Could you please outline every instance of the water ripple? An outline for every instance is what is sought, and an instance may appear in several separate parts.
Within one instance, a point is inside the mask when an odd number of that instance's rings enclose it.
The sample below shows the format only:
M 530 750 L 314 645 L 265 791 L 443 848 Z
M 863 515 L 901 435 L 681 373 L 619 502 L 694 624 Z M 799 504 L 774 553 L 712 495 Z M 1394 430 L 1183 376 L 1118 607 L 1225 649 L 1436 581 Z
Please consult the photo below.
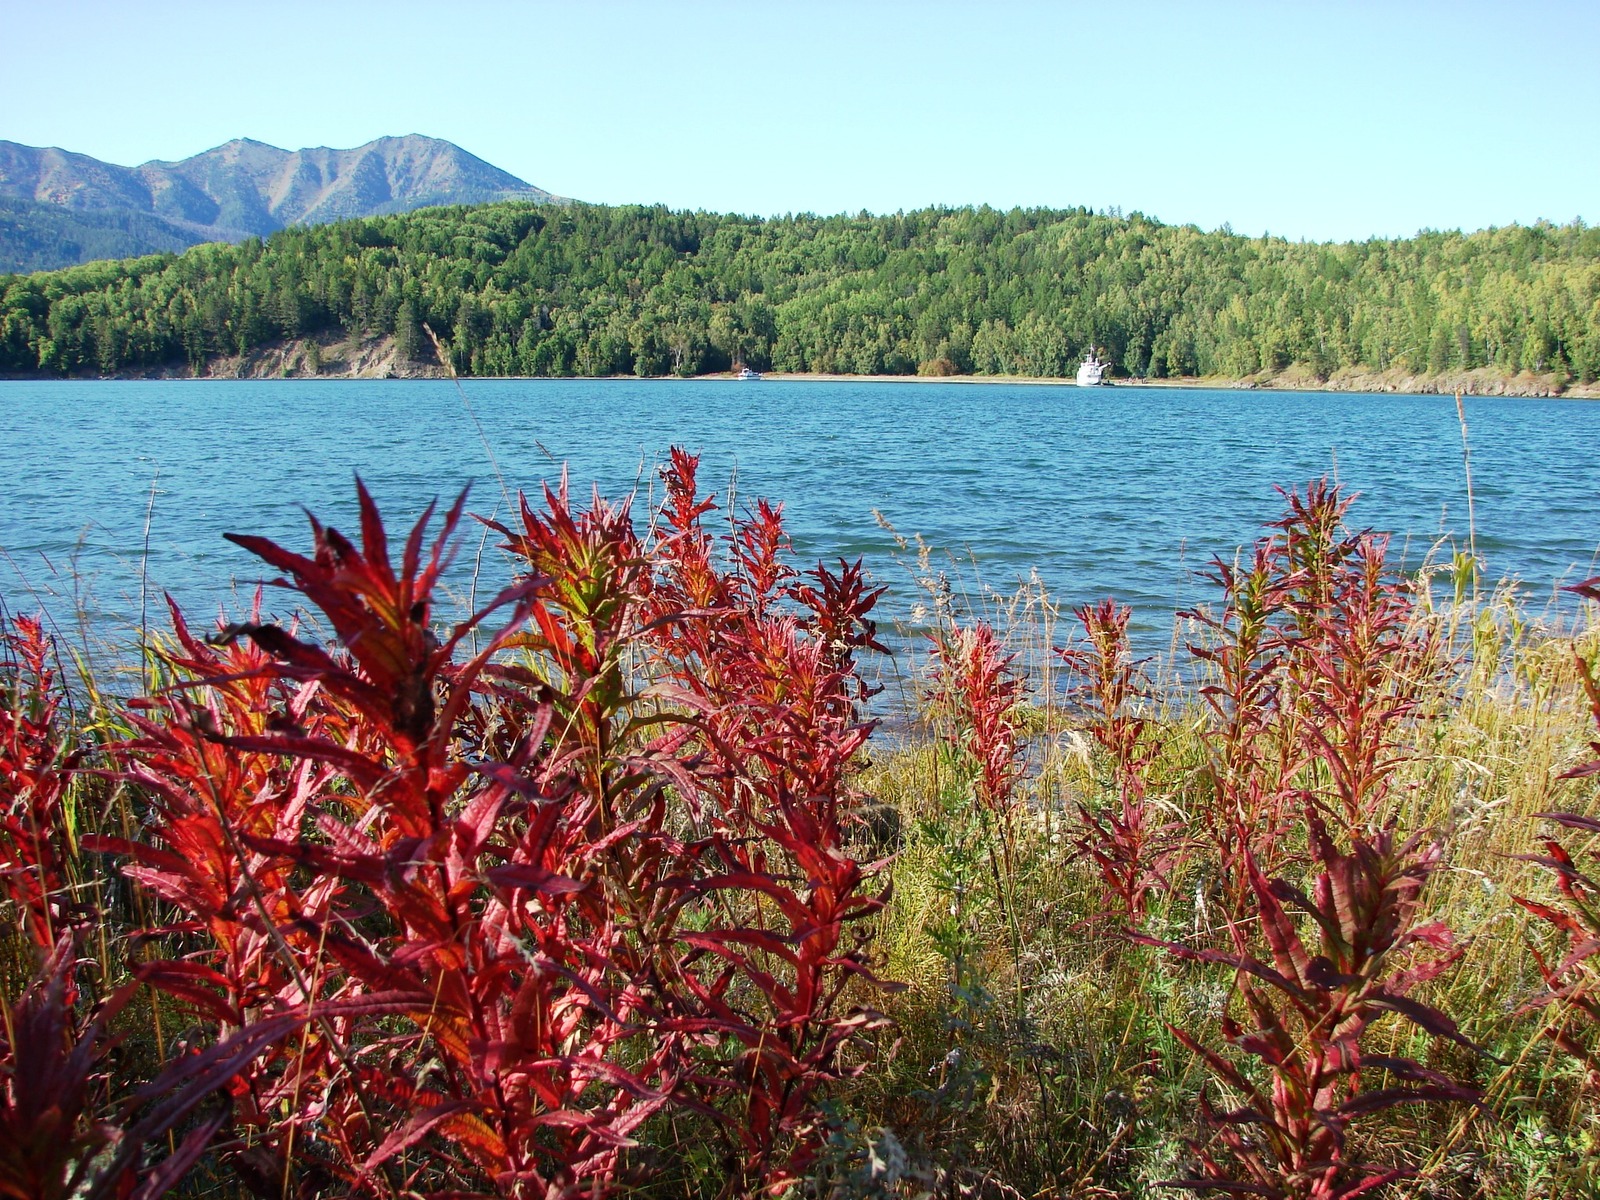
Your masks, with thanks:
M 1466 542 L 1466 498 L 1456 406 L 1450 397 L 1147 389 L 778 382 L 774 381 L 468 381 L 465 390 L 511 487 L 535 489 L 566 461 L 578 490 L 650 494 L 653 469 L 673 443 L 703 451 L 702 482 L 720 493 L 783 499 L 796 548 L 809 558 L 864 555 L 902 614 L 916 597 L 875 508 L 903 535 L 922 534 L 945 568 L 1004 593 L 1032 571 L 1070 605 L 1113 593 L 1141 604 L 1139 625 L 1164 642 L 1172 611 L 1210 593 L 1195 571 L 1253 537 L 1281 508 L 1273 489 L 1330 473 L 1362 493 L 1355 519 L 1390 532 L 1413 564 L 1437 541 Z M 473 480 L 472 508 L 486 513 L 503 502 L 483 445 L 455 387 L 440 381 L 202 382 L 0 382 L 0 429 L 9 452 L 0 495 L 0 593 L 11 608 L 80 603 L 100 621 L 136 620 L 141 572 L 200 613 L 232 605 L 261 573 L 250 557 L 220 539 L 223 531 L 254 531 L 300 546 L 307 540 L 301 504 L 336 524 L 354 524 L 352 476 L 358 470 L 398 527 L 434 495 L 448 497 Z M 1600 406 L 1580 402 L 1470 398 L 1477 541 L 1492 576 L 1517 575 L 1538 595 L 1595 571 L 1600 516 Z M 467 588 L 476 540 L 460 555 L 451 584 Z M 144 557 L 144 520 L 153 479 L 158 491 Z

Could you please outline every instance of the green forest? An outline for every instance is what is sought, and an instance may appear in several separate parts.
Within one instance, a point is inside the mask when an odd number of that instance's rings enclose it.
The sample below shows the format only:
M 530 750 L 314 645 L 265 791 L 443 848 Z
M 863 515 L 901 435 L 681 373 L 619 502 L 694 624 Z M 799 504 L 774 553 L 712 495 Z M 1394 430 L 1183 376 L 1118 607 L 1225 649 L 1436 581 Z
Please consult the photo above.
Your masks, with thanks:
M 697 375 L 744 364 L 763 371 L 1069 376 L 1088 346 L 1101 347 L 1120 376 L 1245 376 L 1297 367 L 1321 379 L 1345 367 L 1432 373 L 1486 367 L 1589 383 L 1600 373 L 1600 230 L 1578 222 L 1334 244 L 1245 236 L 1086 210 L 937 208 L 890 215 L 749 217 L 653 208 L 515 203 L 434 209 L 277 232 L 269 238 L 0 279 L 0 372 L 75 375 L 192 365 L 301 337 L 394 335 L 403 357 L 432 358 L 424 324 L 440 338 L 462 375 Z
M 93 259 L 127 257 L 156 250 L 177 253 L 204 239 L 158 217 L 129 210 L 81 210 L 14 197 L 0 196 L 0 275 L 36 270 L 41 263 L 57 266 Z

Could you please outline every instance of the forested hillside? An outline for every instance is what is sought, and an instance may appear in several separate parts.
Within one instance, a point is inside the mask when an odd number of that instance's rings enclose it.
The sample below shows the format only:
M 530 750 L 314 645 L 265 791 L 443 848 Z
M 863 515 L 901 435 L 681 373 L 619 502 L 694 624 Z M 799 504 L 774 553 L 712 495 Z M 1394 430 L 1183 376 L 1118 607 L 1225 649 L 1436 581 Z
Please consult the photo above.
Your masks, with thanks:
M 393 334 L 402 356 L 431 356 L 422 323 L 440 335 L 463 374 L 699 374 L 742 362 L 762 370 L 858 373 L 1070 374 L 1088 345 L 1106 347 L 1119 374 L 1243 376 L 1295 366 L 1320 377 L 1350 366 L 1427 373 L 1487 366 L 1589 383 L 1600 373 L 1600 228 L 1543 225 L 1348 244 L 1294 243 L 1074 210 L 933 209 L 887 216 L 751 218 L 655 208 L 513 204 L 435 209 L 276 232 L 267 239 L 0 280 L 0 371 L 72 374 L 191 365 L 301 336 Z
M 165 251 L 178 252 L 203 240 L 195 234 L 152 215 L 124 210 L 86 211 L 0 195 L 0 274 L 38 269 L 40 263 L 57 266 L 86 261 Z

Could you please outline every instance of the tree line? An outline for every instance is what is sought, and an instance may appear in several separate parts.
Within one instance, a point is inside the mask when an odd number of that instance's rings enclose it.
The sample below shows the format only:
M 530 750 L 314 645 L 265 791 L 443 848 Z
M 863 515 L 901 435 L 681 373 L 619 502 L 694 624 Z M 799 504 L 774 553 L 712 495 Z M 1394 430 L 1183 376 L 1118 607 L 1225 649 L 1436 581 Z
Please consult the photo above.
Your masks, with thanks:
M 936 208 L 889 215 L 753 217 L 641 207 L 512 203 L 435 209 L 278 231 L 268 238 L 0 279 L 0 371 L 68 375 L 204 363 L 292 338 L 319 335 L 393 335 L 404 357 L 431 358 L 423 324 L 436 333 L 462 375 L 696 375 L 744 364 L 764 371 L 1070 376 L 1087 347 L 1100 347 L 1118 375 L 1248 375 L 1297 365 L 1322 378 L 1347 366 L 1428 373 L 1488 366 L 1591 382 L 1600 374 L 1600 231 L 1579 221 L 1346 243 L 1291 242 L 1075 209 Z

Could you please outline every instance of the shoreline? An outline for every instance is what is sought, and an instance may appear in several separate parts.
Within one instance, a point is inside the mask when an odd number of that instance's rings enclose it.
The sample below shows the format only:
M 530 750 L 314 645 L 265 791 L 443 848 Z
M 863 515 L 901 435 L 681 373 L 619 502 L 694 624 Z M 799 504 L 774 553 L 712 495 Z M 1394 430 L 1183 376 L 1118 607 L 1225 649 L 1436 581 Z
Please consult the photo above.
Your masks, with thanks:
M 1397 369 L 1343 368 L 1322 379 L 1301 367 L 1240 377 L 1116 378 L 1101 386 L 1146 388 L 1453 395 L 1600 400 L 1600 382 L 1583 384 L 1525 371 L 1513 376 L 1490 368 L 1420 375 Z M 246 355 L 213 359 L 198 373 L 187 365 L 156 367 L 97 375 L 2 374 L 2 380 L 263 380 L 445 379 L 451 375 L 435 362 L 410 362 L 399 359 L 391 336 L 354 339 L 298 339 L 261 348 Z M 781 382 L 924 384 L 980 386 L 1006 385 L 1077 387 L 1071 377 L 964 375 L 861 375 L 815 372 L 765 372 L 762 380 Z M 739 381 L 732 371 L 693 376 L 466 376 L 472 379 L 522 380 L 577 378 L 600 380 L 671 379 Z
M 1191 376 L 1172 378 L 1116 378 L 1099 385 L 1106 388 L 1194 390 L 1285 391 L 1315 393 L 1411 394 L 1453 396 L 1458 389 L 1463 396 L 1500 396 L 1517 398 L 1600 399 L 1600 383 L 1563 386 L 1539 376 L 1525 382 L 1517 377 L 1498 376 L 1488 380 L 1470 380 L 1461 385 L 1455 376 L 1434 377 L 1406 375 L 1378 380 L 1364 374 L 1348 380 L 1335 377 L 1323 381 L 1286 374 L 1275 376 L 1238 378 L 1215 376 Z M 952 375 L 945 376 L 887 375 L 868 376 L 814 373 L 764 372 L 762 381 L 795 382 L 875 382 L 909 384 L 1000 385 L 1078 387 L 1074 379 L 1061 377 Z M 693 378 L 736 380 L 730 372 Z

